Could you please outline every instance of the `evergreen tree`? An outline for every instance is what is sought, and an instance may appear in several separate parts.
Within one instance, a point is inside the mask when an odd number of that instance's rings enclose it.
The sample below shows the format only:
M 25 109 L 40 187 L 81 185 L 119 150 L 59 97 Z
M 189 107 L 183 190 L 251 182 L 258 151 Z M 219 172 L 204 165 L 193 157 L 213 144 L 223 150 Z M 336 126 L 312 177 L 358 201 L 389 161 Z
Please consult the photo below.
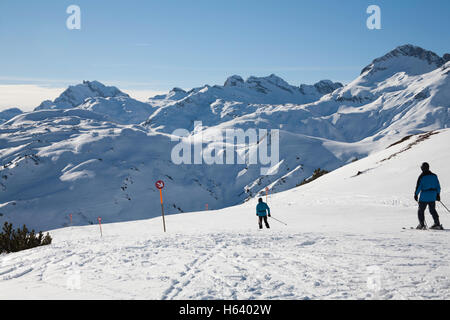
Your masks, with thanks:
M 11 223 L 5 222 L 2 233 L 0 233 L 0 253 L 7 252 L 5 253 L 15 252 L 32 248 L 45 245 L 51 244 L 52 239 L 48 232 L 45 237 L 41 231 L 36 235 L 34 230 L 29 231 L 25 225 L 21 228 L 14 230 Z

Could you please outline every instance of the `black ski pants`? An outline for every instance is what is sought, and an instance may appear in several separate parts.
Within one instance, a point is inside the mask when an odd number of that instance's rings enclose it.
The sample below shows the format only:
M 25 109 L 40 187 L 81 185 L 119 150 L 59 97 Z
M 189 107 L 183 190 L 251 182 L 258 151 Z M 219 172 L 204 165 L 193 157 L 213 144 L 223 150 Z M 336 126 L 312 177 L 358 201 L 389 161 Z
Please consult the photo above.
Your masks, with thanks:
M 433 218 L 435 224 L 440 225 L 439 218 L 438 214 L 435 208 L 435 202 L 419 202 L 418 216 L 420 224 L 424 224 L 425 220 L 425 210 L 428 205 L 429 209 L 429 210 Z
M 267 220 L 267 215 L 265 216 L 258 216 L 259 220 L 259 228 L 261 229 L 263 228 L 262 221 L 263 223 L 263 219 L 266 227 L 266 228 L 270 228 L 270 227 Z

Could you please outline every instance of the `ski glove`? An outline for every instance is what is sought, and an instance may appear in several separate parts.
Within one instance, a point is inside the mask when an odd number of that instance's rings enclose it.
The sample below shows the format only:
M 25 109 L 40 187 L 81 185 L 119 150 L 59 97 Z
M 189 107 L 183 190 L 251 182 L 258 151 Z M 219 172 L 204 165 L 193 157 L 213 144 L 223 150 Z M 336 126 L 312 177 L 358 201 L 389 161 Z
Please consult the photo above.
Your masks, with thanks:
M 414 196 L 415 201 L 418 201 L 418 197 L 419 196 L 415 195 Z
M 442 200 L 440 198 L 440 194 L 437 194 L 437 196 L 436 200 L 438 201 Z
M 271 217 L 271 214 L 268 214 L 269 217 Z

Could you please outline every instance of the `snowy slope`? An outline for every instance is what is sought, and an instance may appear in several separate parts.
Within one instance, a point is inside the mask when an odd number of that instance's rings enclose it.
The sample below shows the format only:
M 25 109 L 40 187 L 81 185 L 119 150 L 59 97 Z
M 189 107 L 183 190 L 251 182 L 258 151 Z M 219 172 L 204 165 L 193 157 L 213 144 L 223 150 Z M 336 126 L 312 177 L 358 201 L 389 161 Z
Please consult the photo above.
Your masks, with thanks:
M 344 147 L 329 141 L 325 147 L 322 140 L 282 131 L 280 135 L 280 143 L 283 147 L 280 151 L 279 174 L 272 176 L 261 176 L 260 165 L 237 164 L 233 165 L 176 165 L 171 160 L 170 148 L 176 145 L 168 135 L 147 130 L 137 125 L 125 126 L 106 121 L 105 117 L 97 113 L 81 109 L 43 110 L 18 116 L 0 129 L 0 141 L 4 147 L 0 153 L 3 163 L 0 185 L 0 222 L 9 221 L 35 228 L 55 228 L 68 224 L 68 214 L 73 214 L 74 223 L 82 225 L 94 222 L 99 213 L 113 221 L 124 221 L 149 218 L 158 214 L 159 202 L 151 198 L 158 193 L 153 183 L 162 178 L 173 192 L 165 196 L 166 214 L 202 210 L 207 203 L 211 209 L 234 205 L 257 193 L 281 177 L 283 182 L 275 183 L 271 188 L 278 191 L 294 186 L 310 175 L 317 166 L 331 170 L 346 162 L 328 150 L 333 147 L 344 152 Z M 345 145 L 347 153 L 358 152 L 357 148 Z M 249 153 L 249 147 L 243 145 L 236 152 Z M 315 158 L 306 157 L 305 154 L 316 154 Z
M 87 110 L 106 116 L 108 121 L 109 121 L 121 124 L 137 124 L 146 121 L 151 114 L 155 111 L 155 108 L 146 103 L 144 103 L 126 96 L 120 96 L 118 97 L 95 97 L 86 99 L 83 103 L 77 106 L 77 108 Z
M 249 114 L 258 113 L 259 109 L 265 105 L 276 105 L 289 103 L 296 104 L 302 104 L 316 101 L 324 95 L 332 92 L 338 88 L 342 87 L 342 83 L 334 83 L 329 80 L 323 80 L 313 85 L 292 86 L 276 75 L 273 74 L 267 77 L 249 77 L 245 82 L 240 76 L 236 75 L 229 77 L 222 86 L 216 85 L 212 87 L 208 85 L 185 92 L 178 88 L 174 89 L 166 95 L 157 96 L 149 99 L 149 104 L 161 107 L 152 114 L 146 122 L 147 126 L 161 130 L 169 133 L 178 128 L 193 129 L 193 121 L 202 120 L 205 126 L 211 126 Z
M 45 102 L 33 112 L 21 115 L 5 123 L 0 130 L 1 159 L 3 165 L 0 183 L 0 222 L 7 221 L 36 228 L 56 228 L 67 224 L 69 212 L 74 215 L 74 224 L 91 224 L 100 213 L 116 221 L 124 221 L 147 218 L 155 215 L 151 212 L 160 206 L 156 201 L 148 202 L 148 196 L 157 192 L 153 183 L 162 178 L 171 188 L 181 190 L 165 199 L 168 205 L 167 214 L 198 210 L 204 208 L 207 203 L 210 208 L 221 208 L 241 202 L 276 179 L 263 179 L 265 184 L 261 187 L 259 166 L 238 165 L 232 166 L 178 166 L 171 162 L 170 151 L 175 145 L 167 134 L 157 132 L 137 124 L 147 119 L 156 108 L 150 104 L 139 102 L 122 93 L 116 87 L 108 87 L 96 82 L 86 81 L 79 85 L 70 87 L 51 103 Z M 287 132 L 282 134 L 281 141 L 288 141 L 291 147 L 282 151 L 282 171 L 277 177 L 287 174 L 290 168 L 297 168 L 296 173 L 290 175 L 292 181 L 285 188 L 299 183 L 315 169 L 316 162 L 311 159 L 289 158 L 298 140 L 305 140 L 304 150 L 327 154 L 328 163 L 323 162 L 328 169 L 333 169 L 343 164 L 342 160 L 336 158 L 318 143 L 312 143 L 313 138 L 292 136 Z M 272 90 L 271 96 L 282 98 L 280 86 L 285 82 L 271 75 L 265 85 Z M 308 90 L 319 96 L 334 85 L 326 81 Z M 258 94 L 249 84 L 245 90 L 249 91 L 247 99 L 251 99 L 251 92 Z M 179 204 L 186 198 L 192 199 L 189 203 Z M 248 147 L 242 146 L 242 152 L 248 152 Z M 247 170 L 248 174 L 242 175 L 242 170 Z M 185 195 L 186 187 L 191 191 Z M 260 78 L 252 78 L 251 83 Z
M 446 231 L 428 231 L 402 230 L 402 227 L 416 226 L 416 204 L 412 197 L 421 162 L 428 161 L 432 170 L 438 174 L 443 187 L 441 195 L 443 203 L 450 203 L 450 173 L 448 166 L 450 148 L 441 148 L 450 142 L 450 130 L 441 130 L 430 134 L 417 135 L 377 153 L 338 169 L 309 184 L 270 196 L 268 201 L 274 218 L 287 222 L 287 227 L 270 218 L 271 230 L 256 230 L 255 199 L 241 205 L 220 210 L 188 213 L 166 217 L 168 232 L 164 235 L 160 218 L 131 222 L 109 224 L 108 219 L 104 219 L 102 239 L 97 226 L 71 227 L 51 231 L 55 242 L 51 245 L 0 257 L 0 298 L 83 299 L 450 299 L 450 233 Z M 438 204 L 443 226 L 450 226 L 450 215 Z
M 18 115 L 24 113 L 18 108 L 9 108 L 0 112 L 0 124 L 5 122 L 9 120 Z
M 276 76 L 242 78 L 238 76 L 229 77 L 223 86 L 206 86 L 188 91 L 176 88 L 167 94 L 154 97 L 145 103 L 134 100 L 116 88 L 93 81 L 70 87 L 53 102 L 45 102 L 33 112 L 20 114 L 0 125 L 0 223 L 7 221 L 36 228 L 51 229 L 68 225 L 68 214 L 73 213 L 75 225 L 91 224 L 100 214 L 115 222 L 150 218 L 158 214 L 159 202 L 148 200 L 157 193 L 153 183 L 161 178 L 173 192 L 166 196 L 167 214 L 202 210 L 207 205 L 214 210 L 242 203 L 263 192 L 267 186 L 272 194 L 293 188 L 319 168 L 330 171 L 380 150 L 408 135 L 450 127 L 450 61 L 429 51 L 406 44 L 375 60 L 353 81 L 345 86 L 329 81 L 322 81 L 314 85 L 293 86 Z M 201 134 L 208 139 L 201 147 L 205 152 L 219 144 L 227 129 L 280 129 L 280 158 L 269 166 L 273 175 L 261 174 L 261 164 L 207 165 L 175 165 L 171 160 L 171 151 L 178 142 L 172 141 L 172 130 L 181 128 L 189 130 L 189 139 L 198 139 Z M 236 153 L 248 156 L 256 146 L 238 145 Z M 203 128 L 194 127 L 195 121 L 202 121 Z

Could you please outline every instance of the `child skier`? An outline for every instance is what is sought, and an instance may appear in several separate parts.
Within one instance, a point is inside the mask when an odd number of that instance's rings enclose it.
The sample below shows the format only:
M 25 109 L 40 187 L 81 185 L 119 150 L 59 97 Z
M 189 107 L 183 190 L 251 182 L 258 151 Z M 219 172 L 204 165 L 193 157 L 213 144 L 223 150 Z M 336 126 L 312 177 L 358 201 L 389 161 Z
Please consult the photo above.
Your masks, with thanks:
M 270 209 L 266 203 L 265 202 L 264 203 L 262 198 L 258 198 L 258 203 L 256 207 L 256 214 L 259 218 L 259 228 L 261 229 L 263 228 L 262 223 L 264 219 L 264 221 L 266 228 L 270 228 L 270 227 L 267 220 L 267 214 L 270 218 Z

